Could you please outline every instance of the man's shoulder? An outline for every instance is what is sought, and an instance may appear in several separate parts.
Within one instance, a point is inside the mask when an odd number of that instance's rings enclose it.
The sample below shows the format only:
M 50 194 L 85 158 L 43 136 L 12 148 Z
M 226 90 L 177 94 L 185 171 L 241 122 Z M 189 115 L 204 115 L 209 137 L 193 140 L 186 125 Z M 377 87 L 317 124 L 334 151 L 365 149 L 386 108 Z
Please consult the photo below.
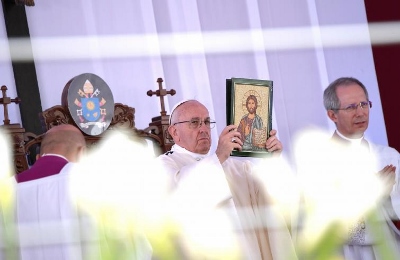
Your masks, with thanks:
M 40 158 L 39 158 L 30 169 L 24 171 L 16 175 L 16 179 L 18 183 L 42 178 L 56 174 L 60 173 L 64 166 L 68 164 L 68 161 L 60 157 L 56 156 L 45 156 Z
M 166 152 L 157 156 L 156 159 L 156 160 L 160 160 L 166 158 L 170 158 L 174 155 L 176 155 L 176 152 L 171 150 L 170 150 Z
M 15 175 L 15 180 L 16 178 L 17 182 L 19 182 L 23 181 L 26 177 L 27 176 L 31 175 L 32 170 L 34 173 L 35 171 L 35 169 L 34 168 L 30 168 L 30 169 L 25 170 Z
M 173 154 L 175 152 L 171 150 L 169 151 L 168 151 L 162 155 L 168 156 Z M 160 156 L 162 156 L 161 154 Z
M 368 141 L 374 151 L 379 152 L 385 151 L 383 152 L 387 153 L 391 153 L 395 154 L 400 155 L 398 151 L 394 148 L 387 145 L 384 145 L 378 144 Z
M 175 151 L 169 150 L 171 151 L 168 151 L 164 153 L 159 155 L 155 158 L 157 162 L 158 161 L 166 161 L 175 160 L 176 156 L 177 158 L 178 153 Z

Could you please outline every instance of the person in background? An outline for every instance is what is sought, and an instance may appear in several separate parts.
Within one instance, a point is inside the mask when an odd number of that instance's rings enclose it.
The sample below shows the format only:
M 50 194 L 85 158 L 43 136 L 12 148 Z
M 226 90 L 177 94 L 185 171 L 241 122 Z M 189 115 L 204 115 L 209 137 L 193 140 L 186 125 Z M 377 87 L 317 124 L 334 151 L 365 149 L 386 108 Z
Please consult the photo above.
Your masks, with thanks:
M 327 193 L 331 192 L 329 201 L 322 202 L 321 207 L 329 207 L 326 203 L 331 203 L 332 208 L 352 201 L 351 210 L 342 207 L 340 216 L 348 213 L 357 208 L 361 210 L 354 215 L 343 225 L 344 239 L 339 245 L 342 257 L 347 260 L 378 259 L 395 259 L 399 257 L 392 221 L 389 219 L 389 215 L 394 213 L 391 206 L 389 194 L 395 197 L 398 187 L 396 173 L 400 157 L 396 150 L 388 146 L 375 144 L 365 139 L 365 133 L 369 125 L 369 118 L 372 105 L 366 87 L 358 79 L 351 77 L 342 77 L 335 80 L 323 91 L 323 102 L 328 118 L 335 124 L 336 129 L 328 142 L 330 148 L 325 151 L 319 150 L 322 157 L 313 163 L 323 166 L 316 173 L 318 181 L 314 178 L 314 184 L 320 180 L 319 186 L 327 185 L 326 189 L 314 195 L 324 198 Z M 321 163 L 323 157 L 328 158 L 325 163 Z M 349 193 L 337 192 L 341 188 Z M 340 230 L 341 226 L 335 230 Z
M 54 127 L 47 131 L 41 143 L 40 153 L 37 160 L 31 168 L 16 175 L 16 179 L 18 183 L 29 181 L 50 176 L 59 173 L 68 162 L 77 162 L 85 151 L 86 145 L 84 137 L 81 131 L 77 128 L 71 125 L 66 125 L 62 124 Z
M 396 177 L 400 155 L 398 151 L 391 147 L 384 145 L 375 144 L 365 139 L 365 132 L 369 125 L 369 116 L 372 103 L 369 99 L 368 91 L 364 85 L 358 79 L 350 77 L 343 77 L 335 80 L 325 89 L 323 96 L 323 100 L 327 115 L 335 124 L 336 130 L 331 138 L 343 144 L 354 145 L 362 145 L 369 149 L 378 160 L 378 173 L 385 181 L 389 193 L 398 189 L 397 184 L 398 177 Z
M 15 224 L 18 228 L 19 259 L 83 259 L 87 256 L 96 254 L 98 245 L 97 228 L 93 219 L 85 211 L 81 209 L 71 195 L 71 179 L 84 173 L 75 169 L 85 152 L 86 146 L 85 138 L 80 130 L 75 126 L 63 124 L 55 126 L 47 131 L 44 135 L 36 161 L 31 168 L 16 175 L 15 196 Z M 89 188 L 90 183 L 79 183 Z

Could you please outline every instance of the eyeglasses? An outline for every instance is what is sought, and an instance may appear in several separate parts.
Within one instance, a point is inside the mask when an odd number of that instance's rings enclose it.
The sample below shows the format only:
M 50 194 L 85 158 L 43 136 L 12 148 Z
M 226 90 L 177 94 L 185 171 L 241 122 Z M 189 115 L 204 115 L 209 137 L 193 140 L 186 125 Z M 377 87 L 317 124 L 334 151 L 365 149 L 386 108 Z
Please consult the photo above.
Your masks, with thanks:
M 362 102 L 348 105 L 348 106 L 344 108 L 332 109 L 333 110 L 344 110 L 348 112 L 352 112 L 357 110 L 358 107 L 365 109 L 372 108 L 372 102 L 370 101 L 364 101 Z
M 199 118 L 192 118 L 191 120 L 183 121 L 174 123 L 173 125 L 184 123 L 189 123 L 189 127 L 192 129 L 196 129 L 201 127 L 203 124 L 204 123 L 205 126 L 210 129 L 214 127 L 216 123 L 217 122 L 213 122 L 209 119 L 206 119 L 203 121 Z

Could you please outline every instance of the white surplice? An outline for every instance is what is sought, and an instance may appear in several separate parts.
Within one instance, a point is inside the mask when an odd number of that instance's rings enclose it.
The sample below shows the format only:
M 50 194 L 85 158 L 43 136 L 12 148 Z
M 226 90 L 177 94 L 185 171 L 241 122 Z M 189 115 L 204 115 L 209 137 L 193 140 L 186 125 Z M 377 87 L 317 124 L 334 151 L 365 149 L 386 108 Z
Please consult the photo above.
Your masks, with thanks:
M 390 165 L 396 166 L 396 183 L 393 187 L 390 197 L 377 202 L 375 210 L 376 220 L 372 223 L 364 222 L 365 219 L 361 219 L 361 223 L 354 228 L 352 235 L 349 239 L 348 243 L 343 246 L 343 255 L 346 260 L 376 260 L 380 259 L 384 260 L 388 257 L 394 257 L 394 259 L 400 257 L 400 237 L 397 229 L 393 224 L 391 219 L 397 218 L 396 213 L 400 211 L 400 204 L 396 204 L 400 197 L 399 180 L 399 166 L 400 154 L 394 149 L 390 147 L 371 143 L 367 141 L 367 147 L 369 150 L 369 154 L 374 162 L 375 169 L 371 169 L 371 173 L 376 173 L 383 169 L 385 166 Z
M 65 166 L 60 173 L 55 175 L 30 181 L 19 183 L 15 185 L 16 199 L 15 203 L 16 211 L 16 223 L 18 230 L 18 238 L 20 246 L 20 259 L 83 259 L 87 256 L 97 251 L 97 238 L 96 231 L 90 218 L 81 216 L 78 211 L 77 204 L 71 199 L 70 192 L 70 171 L 74 164 L 70 163 Z

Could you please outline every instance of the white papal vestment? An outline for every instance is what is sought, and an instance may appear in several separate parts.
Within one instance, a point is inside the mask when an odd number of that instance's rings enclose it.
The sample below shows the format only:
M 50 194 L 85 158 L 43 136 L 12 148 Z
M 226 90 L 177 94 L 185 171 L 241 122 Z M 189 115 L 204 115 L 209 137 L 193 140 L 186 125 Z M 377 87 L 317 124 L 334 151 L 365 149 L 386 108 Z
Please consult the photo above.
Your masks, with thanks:
M 223 240 L 230 241 L 231 245 L 221 245 L 221 248 L 235 248 L 242 259 L 291 259 L 297 259 L 289 231 L 282 216 L 275 209 L 263 187 L 254 176 L 252 162 L 229 158 L 221 165 L 218 158 L 215 154 L 206 156 L 192 153 L 181 147 L 174 145 L 170 152 L 157 157 L 166 173 L 171 177 L 171 191 L 173 195 L 175 204 L 179 206 L 180 212 L 189 212 L 186 219 L 182 216 L 181 223 L 189 223 L 188 229 L 200 227 L 199 223 L 203 221 L 207 228 L 214 229 L 203 233 L 205 239 L 210 240 L 218 236 Z M 204 246 L 201 253 L 210 258 L 217 257 L 218 249 Z M 202 213 L 207 213 L 199 220 L 195 220 L 197 215 Z M 222 219 L 227 220 L 224 222 L 217 222 Z M 225 225 L 226 221 L 231 224 Z M 193 246 L 194 242 L 188 246 Z M 190 214 L 195 211 L 194 215 Z

